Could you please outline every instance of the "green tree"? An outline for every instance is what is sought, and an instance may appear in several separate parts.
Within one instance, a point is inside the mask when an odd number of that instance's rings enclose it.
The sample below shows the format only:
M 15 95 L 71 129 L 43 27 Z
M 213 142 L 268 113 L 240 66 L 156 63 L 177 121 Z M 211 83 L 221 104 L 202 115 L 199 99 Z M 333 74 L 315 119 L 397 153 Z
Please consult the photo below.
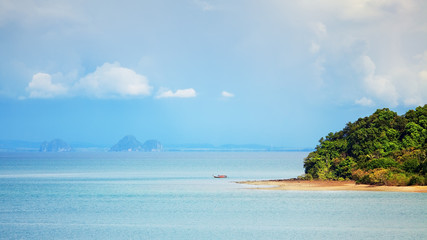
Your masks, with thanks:
M 402 141 L 405 148 L 411 147 L 420 148 L 425 143 L 427 136 L 427 130 L 422 127 L 416 123 L 414 122 L 409 122 L 405 127 L 404 136 Z

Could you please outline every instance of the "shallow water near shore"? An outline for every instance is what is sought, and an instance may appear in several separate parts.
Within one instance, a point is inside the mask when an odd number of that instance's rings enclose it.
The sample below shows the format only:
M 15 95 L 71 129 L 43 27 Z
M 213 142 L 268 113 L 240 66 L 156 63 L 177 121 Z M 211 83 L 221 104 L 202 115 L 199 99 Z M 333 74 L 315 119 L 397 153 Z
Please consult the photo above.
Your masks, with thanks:
M 286 178 L 295 177 L 303 172 L 303 159 L 308 153 L 302 152 L 250 153 L 66 153 L 58 154 L 36 153 L 0 153 L 0 239 L 215 239 L 219 238 L 232 239 L 427 239 L 427 193 L 358 192 L 346 191 L 341 192 L 279 191 L 256 191 L 245 185 L 236 184 L 235 181 Z M 213 179 L 212 174 L 228 174 L 228 179 Z

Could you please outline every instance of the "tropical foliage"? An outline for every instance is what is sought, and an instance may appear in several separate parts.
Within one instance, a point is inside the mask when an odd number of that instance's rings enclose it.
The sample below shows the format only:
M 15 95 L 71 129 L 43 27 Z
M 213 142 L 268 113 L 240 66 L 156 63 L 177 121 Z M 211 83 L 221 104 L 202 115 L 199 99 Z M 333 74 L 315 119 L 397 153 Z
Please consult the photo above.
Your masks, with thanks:
M 312 179 L 355 180 L 360 183 L 380 185 L 427 185 L 427 105 L 411 110 L 401 116 L 386 108 L 378 110 L 370 116 L 358 119 L 355 123 L 348 122 L 343 130 L 335 133 L 329 133 L 325 138 L 321 138 L 315 150 L 308 155 L 304 162 L 305 174 L 300 178 Z

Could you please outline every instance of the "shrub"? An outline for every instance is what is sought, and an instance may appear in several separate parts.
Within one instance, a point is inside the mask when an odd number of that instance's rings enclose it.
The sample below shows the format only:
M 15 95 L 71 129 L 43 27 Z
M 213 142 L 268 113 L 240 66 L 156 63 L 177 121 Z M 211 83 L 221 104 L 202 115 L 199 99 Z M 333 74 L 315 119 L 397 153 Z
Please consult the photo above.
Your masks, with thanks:
M 373 169 L 375 170 L 371 170 L 368 176 L 368 181 L 369 184 L 382 185 L 386 184 L 390 171 L 387 169 Z
M 352 171 L 352 179 L 359 183 L 363 183 L 363 181 L 362 180 L 369 174 L 361 169 L 357 169 L 357 170 Z
M 313 180 L 313 178 L 311 174 L 309 173 L 305 174 L 302 175 L 297 177 L 297 179 L 302 180 Z
M 425 185 L 425 178 L 421 176 L 417 175 L 413 175 L 410 179 L 408 185 Z
M 410 159 L 404 162 L 402 167 L 403 169 L 404 170 L 411 173 L 415 173 L 419 165 L 420 164 L 418 160 L 414 158 Z
M 410 178 L 403 173 L 390 173 L 390 174 L 384 183 L 386 184 L 384 185 L 397 186 L 407 186 L 410 182 Z
M 379 159 L 374 159 L 367 163 L 366 168 L 371 170 L 373 169 L 382 168 L 387 169 L 392 167 L 396 167 L 398 164 L 394 159 L 388 158 L 377 158 Z

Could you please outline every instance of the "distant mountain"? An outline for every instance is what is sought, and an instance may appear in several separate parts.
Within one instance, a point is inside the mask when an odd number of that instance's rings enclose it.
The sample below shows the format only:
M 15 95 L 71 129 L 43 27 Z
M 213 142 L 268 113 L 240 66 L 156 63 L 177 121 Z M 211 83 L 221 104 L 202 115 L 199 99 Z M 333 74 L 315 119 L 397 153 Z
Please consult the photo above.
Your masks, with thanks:
M 142 143 L 137 140 L 134 136 L 130 135 L 123 137 L 121 140 L 110 148 L 110 151 L 116 152 L 125 151 L 141 151 L 142 149 Z
M 163 147 L 161 143 L 159 141 L 155 140 L 147 140 L 143 145 L 143 147 L 144 151 L 155 152 L 157 152 L 162 151 Z
M 60 139 L 55 139 L 49 142 L 46 141 L 42 143 L 40 147 L 39 152 L 68 152 L 73 151 L 73 150 L 69 144 L 64 141 Z
M 130 135 L 123 137 L 119 142 L 110 148 L 110 151 L 117 152 L 121 152 L 125 151 L 129 152 L 140 151 L 150 152 L 155 151 L 160 151 L 163 149 L 162 145 L 159 141 L 155 140 L 149 140 L 147 141 L 143 144 L 137 140 L 134 136 Z
M 263 152 L 270 151 L 274 152 L 291 151 L 312 151 L 315 149 L 309 148 L 294 148 L 280 147 L 256 144 L 233 144 L 215 145 L 206 143 L 190 144 L 170 144 L 164 145 L 156 140 L 149 140 L 143 143 L 139 142 L 134 136 L 126 136 L 113 146 L 109 145 L 92 143 L 79 141 L 75 141 L 68 144 L 72 146 L 72 151 L 81 152 L 130 151 L 141 151 L 156 152 L 160 151 L 173 152 Z M 0 152 L 37 152 L 41 150 L 41 146 L 40 142 L 34 142 L 19 140 L 0 140 Z M 43 148 L 47 152 L 49 142 L 45 142 Z

